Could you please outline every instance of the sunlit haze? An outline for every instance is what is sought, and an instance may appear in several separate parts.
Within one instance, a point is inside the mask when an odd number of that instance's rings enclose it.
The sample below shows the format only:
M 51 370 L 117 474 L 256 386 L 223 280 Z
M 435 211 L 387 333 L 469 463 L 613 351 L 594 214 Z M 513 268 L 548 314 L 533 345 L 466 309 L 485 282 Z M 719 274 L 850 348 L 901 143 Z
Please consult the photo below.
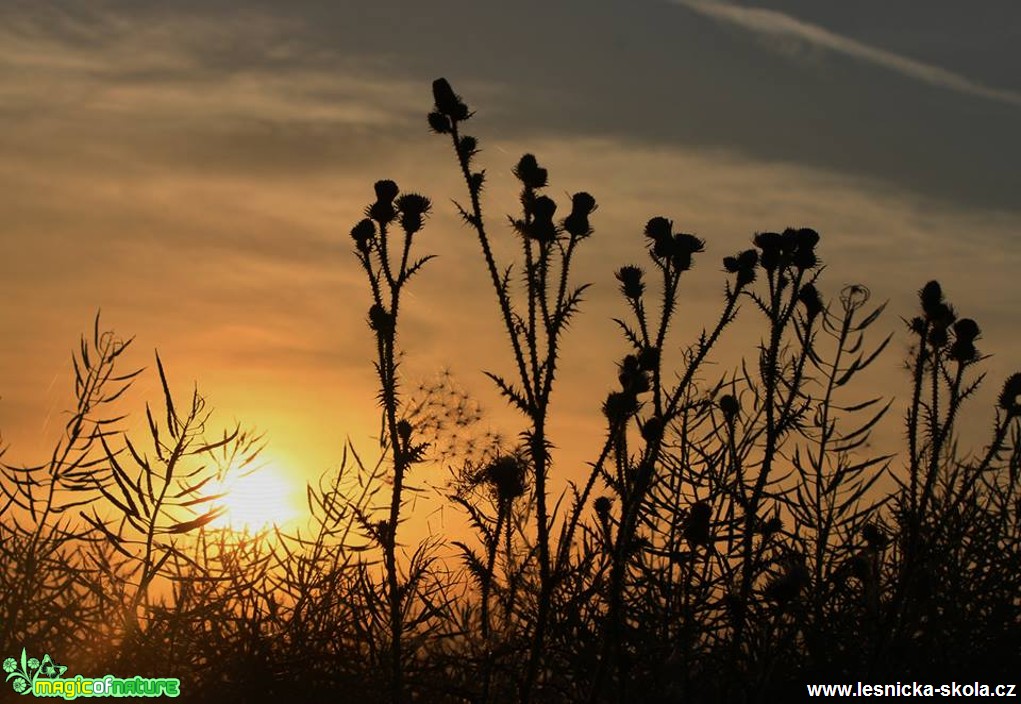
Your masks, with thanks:
M 427 132 L 431 79 L 445 74 L 476 110 L 472 125 L 489 179 L 485 195 L 496 243 L 514 251 L 504 215 L 517 207 L 511 167 L 526 150 L 550 169 L 552 196 L 586 189 L 598 199 L 592 242 L 579 258 L 579 280 L 593 282 L 566 343 L 551 436 L 567 475 L 593 459 L 592 435 L 601 433 L 600 403 L 615 383 L 615 359 L 624 349 L 611 319 L 622 314 L 612 271 L 645 256 L 641 228 L 652 215 L 664 215 L 708 242 L 686 283 L 670 349 L 676 353 L 710 321 L 722 285 L 721 258 L 748 246 L 755 231 L 808 225 L 822 233 L 823 295 L 833 298 L 846 283 L 866 283 L 876 301 L 890 300 L 884 330 L 901 333 L 924 281 L 937 276 L 960 311 L 979 320 L 992 390 L 1015 366 L 1018 335 L 1016 296 L 1007 294 L 1021 268 L 1019 182 L 1019 51 L 1017 4 L 926 3 L 924 10 L 867 1 L 848 8 L 791 0 L 734 4 L 702 2 L 445 3 L 79 2 L 7 2 L 0 9 L 0 213 L 5 306 L 0 314 L 0 422 L 10 461 L 35 462 L 59 433 L 71 388 L 70 351 L 100 309 L 103 324 L 136 341 L 122 364 L 151 367 L 158 347 L 175 389 L 200 388 L 221 421 L 265 431 L 270 448 L 295 460 L 273 470 L 299 486 L 337 465 L 346 438 L 369 456 L 378 445 L 378 407 L 366 315 L 370 302 L 348 235 L 381 177 L 434 198 L 434 214 L 417 240 L 422 252 L 440 255 L 420 276 L 402 314 L 402 372 L 412 385 L 446 369 L 487 409 L 486 424 L 513 438 L 522 426 L 481 372 L 512 370 L 479 252 L 451 202 L 465 195 L 447 144 Z M 905 337 L 897 337 L 872 379 L 903 410 Z M 761 327 L 740 324 L 729 331 L 716 362 L 722 375 L 760 338 Z M 125 398 L 134 430 L 144 433 L 143 403 L 159 401 L 159 381 L 146 373 Z M 416 477 L 425 485 L 443 484 L 447 473 L 437 469 Z M 988 417 L 967 420 L 985 429 Z
M 253 531 L 274 527 L 287 528 L 304 513 L 299 503 L 304 499 L 304 493 L 295 474 L 276 464 L 260 466 L 249 473 L 242 473 L 238 476 L 228 476 L 225 481 L 211 486 L 210 493 L 224 496 L 213 505 L 222 510 L 221 515 L 211 523 L 211 527 Z

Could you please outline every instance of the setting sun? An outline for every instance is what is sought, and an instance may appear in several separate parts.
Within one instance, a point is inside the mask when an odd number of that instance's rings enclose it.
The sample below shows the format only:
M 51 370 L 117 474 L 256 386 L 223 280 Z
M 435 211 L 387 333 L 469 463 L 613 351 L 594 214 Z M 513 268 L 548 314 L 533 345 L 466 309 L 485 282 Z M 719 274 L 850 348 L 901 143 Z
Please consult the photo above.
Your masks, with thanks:
M 248 474 L 224 480 L 216 493 L 225 494 L 218 504 L 225 510 L 211 525 L 218 528 L 231 528 L 235 530 L 259 530 L 273 525 L 282 526 L 298 517 L 300 513 L 298 500 L 299 488 L 276 464 L 266 464 Z

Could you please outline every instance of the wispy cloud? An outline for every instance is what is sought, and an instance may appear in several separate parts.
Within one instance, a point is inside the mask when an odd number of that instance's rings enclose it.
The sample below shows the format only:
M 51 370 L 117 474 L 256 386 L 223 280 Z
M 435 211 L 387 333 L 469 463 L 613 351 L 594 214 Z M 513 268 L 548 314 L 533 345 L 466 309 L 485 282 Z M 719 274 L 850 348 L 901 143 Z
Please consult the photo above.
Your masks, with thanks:
M 752 32 L 774 39 L 799 41 L 893 71 L 902 75 L 928 84 L 1011 105 L 1021 107 L 1021 93 L 989 86 L 952 71 L 858 41 L 775 10 L 739 6 L 715 0 L 672 0 L 674 3 L 716 20 L 741 27 Z

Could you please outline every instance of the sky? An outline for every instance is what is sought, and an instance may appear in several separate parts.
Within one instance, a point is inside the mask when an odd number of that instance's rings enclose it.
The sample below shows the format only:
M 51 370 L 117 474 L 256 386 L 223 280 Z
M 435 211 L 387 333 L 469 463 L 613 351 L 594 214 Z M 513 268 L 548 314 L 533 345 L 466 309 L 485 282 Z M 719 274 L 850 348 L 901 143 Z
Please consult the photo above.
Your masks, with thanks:
M 754 232 L 809 225 L 822 233 L 823 295 L 834 299 L 849 282 L 866 284 L 877 302 L 890 301 L 879 331 L 899 333 L 870 383 L 901 401 L 908 392 L 902 366 L 909 345 L 902 319 L 913 315 L 917 289 L 937 277 L 960 312 L 979 320 L 988 374 L 985 408 L 968 418 L 979 428 L 991 425 L 990 401 L 1003 378 L 1020 367 L 1016 275 L 1021 269 L 1021 6 L 1011 0 L 904 2 L 653 0 L 486 3 L 461 1 L 295 2 L 7 0 L 0 6 L 0 267 L 5 303 L 0 313 L 0 422 L 9 461 L 34 463 L 59 434 L 71 384 L 70 353 L 99 310 L 103 326 L 135 340 L 124 366 L 147 366 L 129 398 L 136 411 L 160 399 L 153 352 L 158 349 L 176 391 L 186 395 L 196 383 L 221 420 L 267 433 L 267 456 L 301 481 L 336 466 L 346 438 L 371 453 L 378 422 L 366 313 L 370 300 L 348 236 L 381 177 L 434 199 L 434 215 L 417 241 L 422 253 L 438 253 L 410 293 L 402 329 L 409 389 L 447 369 L 487 410 L 485 424 L 512 437 L 521 427 L 480 372 L 512 372 L 477 244 L 457 218 L 452 200 L 465 199 L 448 143 L 427 130 L 431 80 L 445 75 L 476 112 L 468 131 L 479 139 L 490 183 L 485 202 L 500 253 L 509 257 L 514 238 L 502 224 L 517 204 L 510 168 L 525 151 L 549 168 L 554 198 L 585 189 L 600 202 L 577 276 L 594 284 L 566 346 L 552 436 L 567 477 L 598 453 L 599 405 L 616 380 L 615 360 L 626 350 L 610 318 L 624 313 L 612 274 L 622 264 L 644 262 L 642 226 L 657 214 L 708 241 L 686 283 L 672 350 L 692 342 L 720 304 L 722 257 L 748 247 Z M 749 308 L 716 361 L 721 376 L 754 347 L 762 328 Z M 421 483 L 443 483 L 437 469 Z M 137 412 L 128 429 L 145 429 Z

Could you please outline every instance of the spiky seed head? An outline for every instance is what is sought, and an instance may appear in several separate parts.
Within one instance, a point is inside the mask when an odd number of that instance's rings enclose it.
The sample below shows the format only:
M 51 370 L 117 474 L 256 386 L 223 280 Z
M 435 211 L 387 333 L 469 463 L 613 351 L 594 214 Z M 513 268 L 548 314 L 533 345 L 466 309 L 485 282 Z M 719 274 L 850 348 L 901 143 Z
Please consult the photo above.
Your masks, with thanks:
M 779 266 L 781 256 L 782 238 L 780 234 L 775 232 L 763 232 L 755 235 L 754 240 L 755 245 L 761 250 L 760 261 L 764 269 L 770 272 L 774 271 Z
M 672 228 L 673 224 L 671 220 L 661 216 L 657 216 L 650 219 L 645 226 L 644 233 L 647 237 L 657 241 L 664 238 L 671 238 L 673 235 Z
M 609 393 L 603 405 L 603 413 L 611 423 L 618 424 L 624 422 L 636 412 L 638 407 L 637 398 L 634 394 L 619 391 Z
M 763 535 L 768 536 L 774 535 L 783 529 L 783 520 L 778 516 L 773 516 L 762 522 L 760 526 L 760 531 Z
M 656 443 L 662 438 L 664 426 L 662 417 L 657 415 L 653 415 L 644 422 L 641 427 L 641 437 L 648 443 Z
M 401 227 L 409 234 L 417 233 L 423 226 L 425 217 L 431 209 L 431 202 L 427 197 L 413 193 L 408 193 L 400 196 L 395 203 L 400 214 Z
M 960 339 L 956 339 L 951 346 L 948 354 L 950 358 L 961 364 L 966 364 L 977 360 L 978 356 L 978 351 L 974 343 L 967 340 Z
M 740 406 L 737 398 L 730 394 L 726 394 L 720 398 L 718 403 L 719 407 L 723 413 L 726 420 L 730 421 L 737 417 L 740 411 Z
M 754 249 L 745 250 L 734 256 L 725 257 L 723 261 L 724 269 L 729 273 L 733 273 L 737 274 L 737 287 L 741 288 L 755 281 L 755 269 L 758 263 L 758 251 Z
M 923 310 L 930 319 L 934 317 L 934 313 L 939 305 L 943 304 L 943 293 L 940 285 L 938 281 L 933 280 L 926 283 L 923 288 L 919 291 L 919 297 Z
M 351 231 L 351 236 L 355 243 L 358 250 L 364 253 L 368 251 L 376 234 L 376 229 L 372 220 L 366 218 L 360 221 Z
M 863 526 L 861 532 L 863 538 L 869 547 L 878 550 L 882 550 L 889 544 L 889 538 L 884 530 L 876 523 L 870 522 Z
M 967 318 L 958 320 L 954 324 L 954 332 L 957 340 L 965 340 L 970 342 L 976 340 L 980 333 L 980 329 L 977 323 L 973 319 Z
M 554 216 L 557 209 L 557 204 L 553 199 L 547 196 L 540 196 L 531 201 L 531 205 L 530 209 L 533 216 L 536 220 L 540 220 L 552 222 Z
M 428 122 L 431 129 L 438 134 L 448 134 L 451 130 L 451 123 L 448 117 L 444 114 L 440 112 L 431 112 L 428 116 Z
M 586 192 L 577 192 L 572 197 L 572 212 L 584 215 L 589 215 L 596 209 L 596 200 L 592 195 Z
M 659 363 L 660 357 L 660 352 L 658 347 L 650 345 L 644 347 L 637 355 L 639 366 L 643 371 L 651 372 L 655 370 Z
M 797 248 L 792 257 L 791 262 L 795 267 L 801 270 L 806 270 L 814 268 L 818 265 L 818 258 L 814 251 L 810 249 Z
M 631 265 L 619 268 L 615 275 L 617 279 L 621 284 L 621 291 L 628 299 L 635 300 L 639 299 L 644 293 L 643 272 L 641 268 Z
M 582 237 L 588 235 L 591 230 L 589 223 L 588 217 L 595 208 L 596 204 L 595 199 L 589 194 L 585 192 L 580 192 L 573 195 L 572 200 L 572 211 L 564 221 L 564 229 L 574 237 Z
M 799 249 L 814 249 L 820 240 L 820 236 L 814 229 L 808 228 L 798 228 L 795 233 L 795 238 L 796 244 Z
M 483 478 L 491 487 L 499 499 L 503 501 L 510 501 L 525 493 L 525 469 L 523 463 L 518 458 L 508 455 L 502 455 L 486 466 L 483 473 Z
M 758 252 L 754 249 L 749 249 L 740 252 L 737 258 L 739 268 L 754 268 L 758 263 Z
M 396 198 L 399 192 L 399 188 L 395 182 L 388 179 L 377 181 L 374 185 L 374 189 L 377 201 L 390 203 Z
M 534 155 L 525 153 L 520 159 L 513 171 L 514 175 L 520 180 L 525 187 L 533 190 L 543 188 L 547 185 L 548 173 L 546 169 L 539 166 Z
M 1011 416 L 1021 416 L 1021 373 L 1014 373 L 1006 380 L 998 400 L 998 405 Z
M 467 107 L 460 97 L 453 90 L 449 82 L 444 78 L 439 78 L 433 81 L 433 93 L 436 111 L 448 117 L 454 122 L 465 120 L 469 117 L 469 112 Z
M 704 251 L 705 240 L 698 237 L 692 234 L 686 233 L 678 233 L 675 238 L 678 249 L 685 250 L 693 254 L 700 253 Z
M 644 393 L 650 390 L 650 385 L 648 377 L 643 368 L 637 355 L 627 355 L 622 361 L 619 366 L 618 378 L 621 384 L 623 391 L 635 395 Z
M 378 304 L 374 304 L 369 311 L 369 325 L 372 330 L 385 334 L 392 334 L 394 330 L 394 320 L 392 314 Z
M 824 308 L 819 293 L 814 284 L 809 283 L 802 287 L 798 294 L 798 301 L 803 304 L 806 310 L 806 314 L 809 320 L 813 319 L 822 312 Z
M 477 147 L 477 139 L 468 135 L 461 137 L 458 143 L 458 150 L 459 154 L 463 159 L 468 160 L 476 153 Z

